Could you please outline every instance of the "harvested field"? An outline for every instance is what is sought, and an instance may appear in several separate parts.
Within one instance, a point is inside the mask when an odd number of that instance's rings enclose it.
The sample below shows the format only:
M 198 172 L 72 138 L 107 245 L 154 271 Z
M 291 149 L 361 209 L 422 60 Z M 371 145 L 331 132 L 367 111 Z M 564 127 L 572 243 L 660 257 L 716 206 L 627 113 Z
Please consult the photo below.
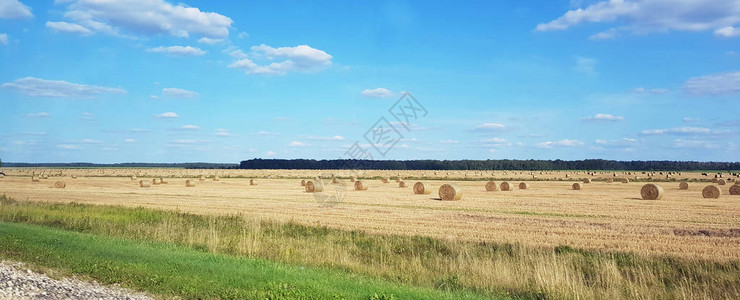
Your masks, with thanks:
M 364 230 L 369 232 L 420 235 L 456 240 L 509 242 L 538 247 L 554 247 L 565 245 L 576 248 L 634 252 L 644 254 L 710 259 L 720 261 L 740 259 L 740 241 L 735 234 L 712 234 L 734 232 L 740 228 L 740 198 L 729 193 L 730 186 L 718 186 L 722 191 L 722 197 L 715 199 L 702 199 L 702 188 L 707 184 L 693 184 L 686 190 L 680 190 L 678 184 L 664 184 L 664 196 L 658 201 L 643 201 L 639 192 L 644 183 L 636 182 L 614 185 L 595 178 L 587 189 L 578 191 L 571 189 L 579 174 L 571 172 L 574 181 L 529 181 L 530 185 L 526 190 L 515 189 L 508 192 L 486 191 L 486 182 L 493 177 L 483 177 L 479 180 L 423 180 L 435 192 L 444 183 L 456 183 L 465 195 L 461 201 L 438 201 L 436 193 L 416 195 L 409 189 L 400 189 L 395 185 L 383 184 L 381 180 L 362 180 L 368 191 L 358 192 L 348 185 L 325 185 L 324 192 L 334 194 L 337 187 L 345 187 L 347 192 L 338 204 L 330 207 L 318 205 L 315 194 L 305 192 L 296 178 L 310 178 L 320 175 L 321 171 L 221 170 L 182 170 L 164 169 L 118 170 L 65 170 L 62 177 L 74 174 L 86 180 L 69 182 L 64 190 L 32 183 L 30 169 L 13 169 L 0 183 L 0 192 L 12 198 L 35 201 L 71 202 L 151 207 L 210 214 L 241 214 L 248 217 L 324 225 L 335 228 Z M 141 189 L 138 182 L 130 180 L 131 173 L 141 177 L 167 178 L 170 184 Z M 219 176 L 221 181 L 201 181 L 196 189 L 182 189 L 187 178 L 199 178 L 202 174 Z M 678 180 L 704 179 L 699 173 L 685 173 Z M 401 173 L 407 179 L 434 172 L 413 171 Z M 378 172 L 368 172 L 370 177 L 387 178 Z M 261 178 L 258 185 L 249 185 L 250 178 Z M 515 174 L 498 172 L 504 179 Z M 558 172 L 556 178 L 564 178 L 565 172 Z M 345 172 L 334 171 L 340 179 Z M 605 178 L 613 173 L 604 173 Z

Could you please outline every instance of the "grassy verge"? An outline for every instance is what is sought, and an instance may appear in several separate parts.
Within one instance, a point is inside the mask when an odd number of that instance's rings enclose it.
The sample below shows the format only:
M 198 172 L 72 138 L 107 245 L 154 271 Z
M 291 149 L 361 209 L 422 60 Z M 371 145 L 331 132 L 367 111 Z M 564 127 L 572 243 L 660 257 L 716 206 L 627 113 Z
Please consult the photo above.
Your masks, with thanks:
M 409 287 L 338 271 L 292 266 L 263 260 L 242 258 L 212 253 L 160 243 L 135 242 L 122 239 L 78 233 L 34 225 L 0 222 L 0 257 L 27 262 L 67 273 L 91 277 L 105 284 L 119 283 L 123 286 L 165 296 L 178 296 L 191 299 L 217 298 L 222 299 L 480 299 L 484 297 L 461 292 L 444 292 L 427 288 Z
M 247 258 L 262 259 L 295 265 L 335 270 L 383 279 L 392 283 L 413 285 L 444 291 L 468 291 L 484 295 L 508 295 L 524 298 L 593 298 L 608 299 L 631 298 L 687 298 L 740 299 L 740 262 L 717 262 L 581 250 L 563 246 L 555 248 L 537 248 L 501 243 L 474 243 L 418 237 L 368 234 L 360 231 L 346 231 L 317 226 L 250 220 L 240 216 L 208 216 L 153 209 L 14 201 L 3 196 L 0 200 L 0 221 L 34 224 L 146 242 L 162 242 L 212 253 L 228 254 Z

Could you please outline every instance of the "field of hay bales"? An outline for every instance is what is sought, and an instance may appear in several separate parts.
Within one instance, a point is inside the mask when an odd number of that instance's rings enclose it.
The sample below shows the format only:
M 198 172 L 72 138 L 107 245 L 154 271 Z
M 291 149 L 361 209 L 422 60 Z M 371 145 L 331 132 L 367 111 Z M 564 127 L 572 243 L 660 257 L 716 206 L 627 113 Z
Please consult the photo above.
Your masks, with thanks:
M 567 246 L 579 249 L 626 252 L 649 255 L 708 260 L 721 262 L 740 260 L 740 196 L 729 194 L 736 178 L 728 173 L 671 172 L 497 171 L 368 171 L 358 172 L 346 170 L 194 170 L 172 169 L 50 169 L 16 168 L 5 169 L 6 177 L 0 179 L 0 193 L 17 200 L 32 201 L 67 202 L 167 209 L 202 214 L 226 215 L 237 214 L 260 220 L 286 221 L 346 230 L 358 230 L 379 234 L 417 235 L 455 241 L 511 243 L 535 247 Z M 462 194 L 458 201 L 440 201 L 438 189 L 444 184 L 455 184 Z M 662 195 L 659 200 L 642 200 L 641 189 L 647 182 L 662 186 Z M 317 176 L 324 183 L 323 193 L 307 193 L 300 182 L 314 180 Z M 702 191 L 706 185 L 716 186 L 722 194 L 719 198 L 702 198 Z M 512 187 L 509 191 L 485 189 L 490 180 L 498 185 L 507 181 Z M 419 181 L 426 183 L 431 194 L 415 194 L 412 187 Z M 351 177 L 356 177 L 366 189 L 355 190 Z M 399 187 L 395 177 L 402 177 L 407 187 Z M 728 182 L 725 186 L 711 181 L 719 177 Z M 54 188 L 57 181 L 64 182 L 64 188 Z M 688 182 L 688 189 L 681 189 L 680 182 Z M 572 187 L 575 182 L 581 183 L 579 191 Z M 192 185 L 186 188 L 188 179 Z

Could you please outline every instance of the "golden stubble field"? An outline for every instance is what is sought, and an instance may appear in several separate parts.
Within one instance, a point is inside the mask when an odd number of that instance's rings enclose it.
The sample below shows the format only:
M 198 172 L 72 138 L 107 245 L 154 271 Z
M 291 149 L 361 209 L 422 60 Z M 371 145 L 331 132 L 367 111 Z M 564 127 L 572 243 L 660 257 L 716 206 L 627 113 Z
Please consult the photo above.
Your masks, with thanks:
M 420 235 L 452 240 L 509 242 L 538 247 L 552 247 L 563 245 L 580 248 L 727 261 L 740 259 L 740 196 L 730 195 L 728 191 L 733 182 L 718 186 L 722 192 L 720 199 L 703 199 L 700 190 L 710 182 L 689 182 L 689 190 L 679 190 L 679 182 L 659 182 L 666 194 L 661 200 L 652 201 L 640 199 L 640 189 L 645 182 L 609 183 L 600 180 L 607 178 L 648 178 L 641 173 L 532 172 L 486 172 L 402 171 L 365 171 L 359 176 L 376 177 L 402 176 L 422 178 L 434 191 L 429 195 L 414 195 L 411 187 L 417 179 L 405 181 L 408 187 L 399 188 L 397 182 L 382 183 L 380 179 L 361 179 L 369 190 L 355 192 L 349 179 L 340 179 L 340 184 L 326 184 L 324 192 L 319 194 L 306 193 L 300 184 L 301 178 L 309 179 L 322 174 L 335 173 L 338 177 L 354 175 L 347 171 L 271 170 L 75 169 L 55 170 L 33 169 L 5 169 L 7 176 L 0 179 L 0 192 L 18 200 L 65 202 L 150 207 L 206 214 L 241 214 L 249 218 L 278 220 L 387 234 Z M 463 189 L 463 198 L 459 201 L 438 201 L 437 189 L 444 183 L 456 183 Z M 485 191 L 486 178 L 515 178 L 513 191 Z M 142 188 L 138 180 L 150 181 L 161 176 L 169 183 Z M 696 173 L 684 173 L 672 178 L 697 180 L 713 178 Z M 586 177 L 598 180 L 582 185 L 582 190 L 572 190 L 571 186 L 577 179 Z M 32 183 L 32 173 L 53 175 Z M 529 190 L 520 190 L 515 187 L 522 181 L 529 183 Z M 218 182 L 208 177 L 204 182 L 196 179 L 201 176 L 220 176 Z M 55 181 L 65 181 L 65 189 L 53 188 Z M 195 181 L 196 187 L 185 187 L 185 180 Z M 336 194 L 340 202 L 331 202 Z M 136 181 L 127 177 L 138 174 Z M 254 178 L 256 185 L 250 185 L 250 178 Z M 665 178 L 657 173 L 654 178 Z

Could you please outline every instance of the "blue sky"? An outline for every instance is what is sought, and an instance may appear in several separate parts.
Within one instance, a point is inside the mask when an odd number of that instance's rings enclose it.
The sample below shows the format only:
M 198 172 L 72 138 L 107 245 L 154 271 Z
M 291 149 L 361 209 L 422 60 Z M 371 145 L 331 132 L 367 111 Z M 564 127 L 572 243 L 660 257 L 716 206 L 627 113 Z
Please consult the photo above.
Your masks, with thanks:
M 253 158 L 343 158 L 355 143 L 378 159 L 579 159 L 736 161 L 740 143 L 740 116 L 736 109 L 740 95 L 740 1 L 659 0 L 625 1 L 232 1 L 78 0 L 56 1 L 0 0 L 0 158 L 8 162 L 233 162 Z M 403 138 L 382 156 L 363 137 L 382 116 L 391 121 Z M 401 127 L 388 111 L 404 92 L 410 92 L 429 113 L 412 121 L 409 131 Z

